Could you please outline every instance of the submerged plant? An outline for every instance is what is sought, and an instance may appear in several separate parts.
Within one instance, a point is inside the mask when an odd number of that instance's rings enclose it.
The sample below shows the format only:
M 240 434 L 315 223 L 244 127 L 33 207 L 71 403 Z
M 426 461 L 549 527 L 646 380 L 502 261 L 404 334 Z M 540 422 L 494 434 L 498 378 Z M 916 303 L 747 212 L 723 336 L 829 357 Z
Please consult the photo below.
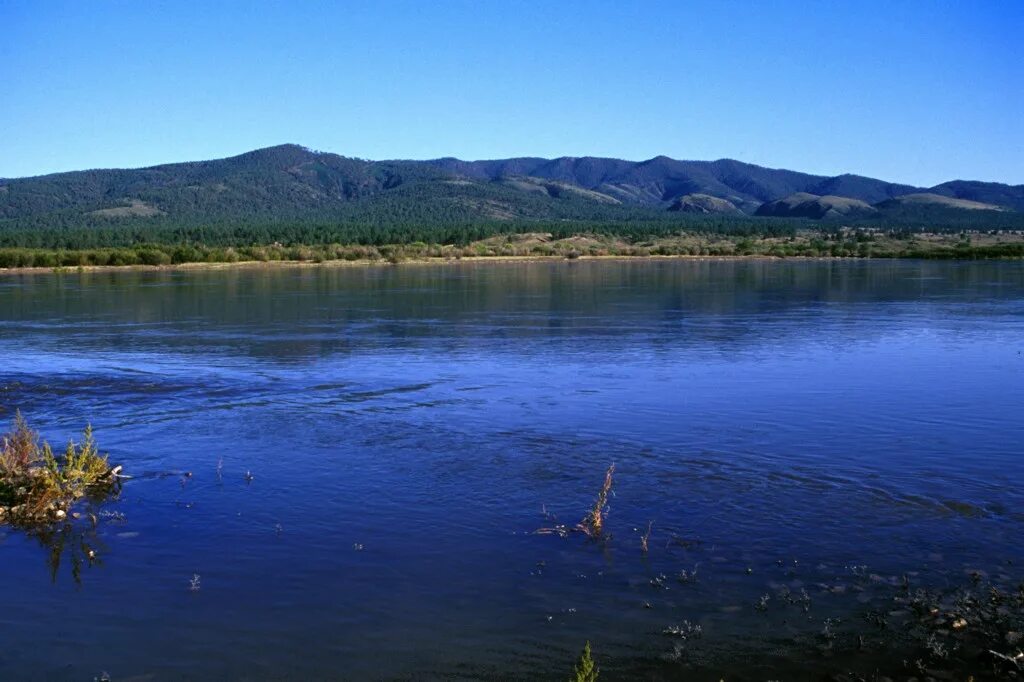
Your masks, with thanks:
M 692 571 L 688 571 L 685 569 L 681 570 L 677 577 L 677 581 L 683 584 L 688 584 L 697 582 L 698 578 L 698 573 L 699 563 L 694 565 Z
M 679 637 L 684 640 L 697 639 L 701 638 L 703 634 L 703 629 L 701 625 L 692 623 L 685 619 L 682 624 L 678 626 L 669 626 L 663 630 L 663 635 Z
M 592 659 L 590 642 L 587 641 L 582 651 L 569 682 L 596 682 L 599 675 L 599 670 Z

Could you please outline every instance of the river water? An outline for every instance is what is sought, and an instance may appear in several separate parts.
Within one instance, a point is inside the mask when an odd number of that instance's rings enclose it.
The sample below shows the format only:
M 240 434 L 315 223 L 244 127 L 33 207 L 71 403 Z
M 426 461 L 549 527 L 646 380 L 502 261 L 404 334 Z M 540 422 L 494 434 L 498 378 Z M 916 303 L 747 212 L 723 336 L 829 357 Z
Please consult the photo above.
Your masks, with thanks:
M 0 419 L 9 420 L 18 408 L 49 442 L 61 444 L 91 422 L 101 448 L 131 476 L 118 499 L 102 507 L 97 528 L 82 522 L 43 537 L 0 526 L 0 679 L 295 679 L 564 679 L 588 639 L 604 679 L 801 679 L 853 668 L 876 669 L 919 654 L 887 633 L 864 629 L 864 612 L 888 611 L 900 583 L 945 588 L 979 576 L 1010 585 L 1023 578 L 1024 263 L 639 260 L 4 275 L 0 279 Z M 603 540 L 533 532 L 578 523 L 592 503 L 612 462 L 616 469 Z M 640 542 L 649 522 L 652 528 L 646 555 Z

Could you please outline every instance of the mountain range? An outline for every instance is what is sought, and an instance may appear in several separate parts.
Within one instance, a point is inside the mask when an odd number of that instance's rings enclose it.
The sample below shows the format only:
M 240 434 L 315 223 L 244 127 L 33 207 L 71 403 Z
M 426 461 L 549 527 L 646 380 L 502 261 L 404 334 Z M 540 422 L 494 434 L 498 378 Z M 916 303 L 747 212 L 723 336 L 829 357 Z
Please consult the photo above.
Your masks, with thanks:
M 593 157 L 532 158 L 474 161 L 454 159 L 368 161 L 286 144 L 217 160 L 169 164 L 137 169 L 87 170 L 16 179 L 0 179 L 0 229 L 63 228 L 106 228 L 125 225 L 311 221 L 347 221 L 369 223 L 563 220 L 596 221 L 662 220 L 693 216 L 786 218 L 911 223 L 976 222 L 1018 226 L 1024 216 L 1024 185 L 956 180 L 925 188 L 849 174 L 830 177 L 758 166 L 733 160 L 683 161 L 661 156 L 639 162 Z

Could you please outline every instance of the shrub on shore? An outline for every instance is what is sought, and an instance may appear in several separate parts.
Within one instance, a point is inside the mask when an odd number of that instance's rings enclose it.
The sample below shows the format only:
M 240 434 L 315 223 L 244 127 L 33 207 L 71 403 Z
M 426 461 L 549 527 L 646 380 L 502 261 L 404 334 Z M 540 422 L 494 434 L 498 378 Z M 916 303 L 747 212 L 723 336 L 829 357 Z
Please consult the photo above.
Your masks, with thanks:
M 959 259 L 1024 259 L 1024 242 L 1019 235 L 975 235 L 966 239 L 951 235 L 915 235 L 840 231 L 835 233 L 803 232 L 786 237 L 775 235 L 734 235 L 683 232 L 646 238 L 629 238 L 600 233 L 581 233 L 556 239 L 553 233 L 527 233 L 490 238 L 465 244 L 430 244 L 423 242 L 380 244 L 283 244 L 216 246 L 190 243 L 180 244 L 151 243 L 132 246 L 83 249 L 0 248 L 0 268 L 65 268 L 91 266 L 169 265 L 173 264 L 293 261 L 302 262 L 351 261 L 362 260 L 394 263 L 427 258 L 454 259 L 465 257 L 549 257 L 574 258 L 606 256 L 766 256 L 782 258 L 807 257 Z

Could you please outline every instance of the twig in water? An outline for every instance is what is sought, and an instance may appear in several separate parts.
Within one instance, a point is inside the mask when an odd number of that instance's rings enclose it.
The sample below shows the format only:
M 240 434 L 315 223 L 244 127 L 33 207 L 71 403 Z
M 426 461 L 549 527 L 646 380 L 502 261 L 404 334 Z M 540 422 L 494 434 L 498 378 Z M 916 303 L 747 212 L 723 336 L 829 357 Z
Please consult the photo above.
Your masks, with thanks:
M 607 500 L 612 487 L 613 477 L 615 466 L 613 462 L 607 470 L 604 482 L 592 508 L 577 526 L 577 529 L 591 537 L 599 537 L 602 535 L 604 526 L 604 518 L 607 513 Z
M 682 584 L 697 583 L 699 563 L 697 563 L 691 571 L 681 570 L 676 580 Z
M 1024 670 L 1024 652 L 1019 652 L 1015 655 L 1011 656 L 1006 655 L 990 649 L 989 653 L 998 659 L 1014 665 L 1019 670 Z
M 648 544 L 652 529 L 652 521 L 649 521 L 646 533 L 641 536 L 641 545 L 642 553 L 646 555 L 648 552 L 649 547 Z
M 535 530 L 533 534 L 556 534 L 563 538 L 568 536 L 569 530 L 565 525 L 558 525 L 553 527 L 546 527 Z
M 550 527 L 545 527 L 535 530 L 533 534 L 555 534 L 566 538 L 570 532 L 581 532 L 592 538 L 602 536 L 604 527 L 604 519 L 608 512 L 607 505 L 608 497 L 611 491 L 615 465 L 613 463 L 608 469 L 602 486 L 592 508 L 578 524 L 571 528 L 561 524 Z M 548 520 L 558 520 L 555 516 L 547 512 L 546 506 L 542 504 L 542 512 Z M 650 524 L 644 540 L 646 546 L 646 538 L 650 533 Z

